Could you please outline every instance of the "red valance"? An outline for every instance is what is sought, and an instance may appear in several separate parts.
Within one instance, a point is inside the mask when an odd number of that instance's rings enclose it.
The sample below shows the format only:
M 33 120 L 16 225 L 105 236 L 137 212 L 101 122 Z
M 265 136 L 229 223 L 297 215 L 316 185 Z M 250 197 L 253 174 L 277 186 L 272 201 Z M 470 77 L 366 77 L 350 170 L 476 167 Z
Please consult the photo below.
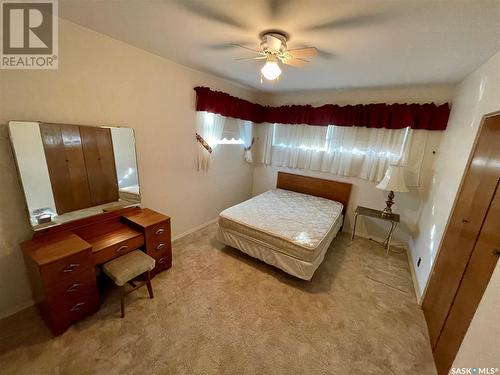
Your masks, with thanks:
M 242 119 L 258 123 L 303 124 L 325 126 L 331 125 L 342 126 L 359 126 L 371 128 L 378 128 L 401 129 L 409 126 L 414 129 L 439 130 L 446 130 L 450 109 L 448 103 L 437 105 L 433 103 L 425 104 L 386 104 L 382 103 L 339 106 L 334 104 L 328 104 L 317 107 L 309 105 L 297 105 L 273 107 L 265 106 L 232 96 L 226 93 L 212 90 L 207 87 L 195 87 L 197 98 L 196 110 L 216 113 L 224 116 Z

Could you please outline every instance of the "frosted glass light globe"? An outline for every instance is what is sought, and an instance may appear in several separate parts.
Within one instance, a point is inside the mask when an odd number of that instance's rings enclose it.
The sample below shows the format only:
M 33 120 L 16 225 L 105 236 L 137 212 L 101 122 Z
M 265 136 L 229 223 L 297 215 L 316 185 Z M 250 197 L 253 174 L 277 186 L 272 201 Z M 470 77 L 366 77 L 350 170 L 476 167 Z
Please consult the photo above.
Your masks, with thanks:
M 262 75 L 268 80 L 274 80 L 280 76 L 282 72 L 279 66 L 277 61 L 268 60 L 262 68 L 261 71 Z

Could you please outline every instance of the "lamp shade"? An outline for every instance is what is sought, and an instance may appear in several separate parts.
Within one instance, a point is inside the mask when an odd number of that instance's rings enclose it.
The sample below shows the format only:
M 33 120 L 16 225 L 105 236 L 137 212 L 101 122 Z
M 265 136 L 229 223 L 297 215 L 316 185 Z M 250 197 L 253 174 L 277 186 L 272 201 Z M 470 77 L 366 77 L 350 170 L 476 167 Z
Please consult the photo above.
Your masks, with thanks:
M 407 192 L 409 191 L 406 185 L 404 177 L 404 167 L 402 166 L 390 165 L 387 170 L 384 177 L 380 183 L 375 187 L 382 190 L 400 192 Z

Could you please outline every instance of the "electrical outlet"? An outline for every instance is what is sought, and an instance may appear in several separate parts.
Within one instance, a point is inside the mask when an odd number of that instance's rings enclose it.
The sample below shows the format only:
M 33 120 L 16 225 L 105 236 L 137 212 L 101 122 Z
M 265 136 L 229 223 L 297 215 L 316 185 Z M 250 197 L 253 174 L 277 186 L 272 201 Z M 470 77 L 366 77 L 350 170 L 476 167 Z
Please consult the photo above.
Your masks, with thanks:
M 419 257 L 417 263 L 417 267 L 419 267 L 421 263 L 421 259 L 422 261 L 421 257 Z

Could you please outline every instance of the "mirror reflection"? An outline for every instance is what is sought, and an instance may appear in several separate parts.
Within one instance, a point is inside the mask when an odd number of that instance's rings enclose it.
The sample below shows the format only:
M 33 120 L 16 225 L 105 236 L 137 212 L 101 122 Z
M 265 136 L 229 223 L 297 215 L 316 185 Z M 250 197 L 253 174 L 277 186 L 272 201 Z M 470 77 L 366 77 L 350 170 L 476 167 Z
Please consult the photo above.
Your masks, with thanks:
M 134 132 L 132 128 L 112 127 L 98 127 L 77 125 L 11 121 L 9 125 L 10 136 L 25 196 L 31 224 L 35 230 L 96 214 L 119 207 L 124 207 L 140 203 L 140 191 L 138 178 Z

